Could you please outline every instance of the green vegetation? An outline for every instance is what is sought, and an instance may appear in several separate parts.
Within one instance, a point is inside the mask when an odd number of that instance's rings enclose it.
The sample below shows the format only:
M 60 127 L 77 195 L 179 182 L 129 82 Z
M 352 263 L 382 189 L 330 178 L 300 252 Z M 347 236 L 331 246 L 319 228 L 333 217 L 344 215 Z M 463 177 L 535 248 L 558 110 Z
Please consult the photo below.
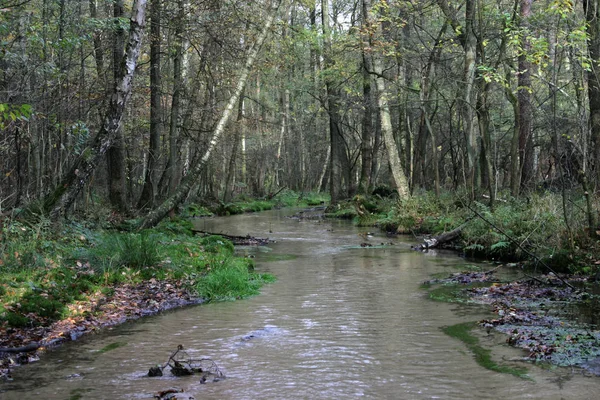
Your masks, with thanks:
M 374 196 L 332 206 L 326 216 L 338 218 L 352 218 L 357 226 L 375 226 L 389 232 L 438 235 L 462 226 L 460 238 L 452 244 L 469 256 L 508 261 L 535 261 L 532 255 L 542 260 L 556 271 L 593 275 L 600 271 L 596 263 L 600 256 L 600 243 L 590 234 L 587 223 L 585 197 L 572 198 L 565 207 L 560 195 L 548 192 L 534 193 L 523 199 L 517 199 L 507 196 L 507 200 L 497 202 L 492 210 L 486 202 L 468 202 L 458 193 L 444 193 L 437 197 L 431 192 L 421 192 L 405 200 L 399 200 Z M 357 213 L 357 205 L 362 205 L 363 215 Z
M 137 284 L 151 279 L 176 281 L 205 300 L 216 301 L 243 298 L 257 293 L 262 284 L 273 281 L 273 276 L 255 273 L 252 261 L 233 256 L 233 243 L 217 235 L 200 238 L 192 237 L 190 223 L 184 220 L 165 221 L 156 228 L 138 233 L 126 233 L 116 231 L 94 230 L 82 224 L 72 223 L 53 233 L 47 223 L 33 225 L 11 220 L 3 222 L 0 240 L 0 326 L 23 327 L 46 325 L 54 321 L 68 317 L 77 312 L 76 304 L 87 301 L 94 297 L 110 295 L 115 286 L 122 283 Z
M 491 354 L 491 350 L 482 347 L 479 343 L 479 339 L 471 333 L 472 329 L 477 325 L 473 322 L 466 322 L 442 328 L 443 332 L 449 336 L 462 341 L 473 354 L 477 363 L 481 366 L 485 368 L 496 372 L 509 374 L 524 379 L 531 379 L 527 374 L 527 369 L 520 367 L 515 367 L 499 364 L 492 360 Z
M 261 199 L 255 199 L 246 195 L 239 195 L 230 202 L 226 203 L 220 202 L 211 202 L 204 204 L 190 204 L 184 207 L 182 214 L 183 217 L 198 217 L 214 215 L 220 215 L 220 216 L 240 214 L 250 212 L 257 212 L 285 207 L 312 207 L 326 204 L 329 200 L 329 195 L 325 193 L 306 192 L 300 193 L 290 190 L 283 190 L 276 194 L 271 194 Z

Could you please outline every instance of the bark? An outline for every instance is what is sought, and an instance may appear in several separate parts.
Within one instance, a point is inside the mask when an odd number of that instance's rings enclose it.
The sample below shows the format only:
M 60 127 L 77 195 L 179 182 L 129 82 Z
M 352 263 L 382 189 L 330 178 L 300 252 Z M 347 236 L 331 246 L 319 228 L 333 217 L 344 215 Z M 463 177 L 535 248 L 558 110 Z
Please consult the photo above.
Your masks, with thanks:
M 375 78 L 377 90 L 376 94 L 381 126 L 381 130 L 388 156 L 388 160 L 394 183 L 400 199 L 404 199 L 408 198 L 410 194 L 408 184 L 399 154 L 397 145 L 393 134 L 389 102 L 389 96 L 385 84 L 385 79 L 383 75 L 383 61 L 382 56 L 378 54 L 374 54 L 372 60 L 373 71 Z M 377 37 L 381 37 L 383 29 L 382 23 L 376 23 L 376 33 Z M 369 15 L 373 12 L 371 8 Z
M 161 124 L 162 113 L 161 100 L 161 74 L 160 70 L 161 54 L 161 31 L 160 27 L 161 21 L 161 0 L 151 0 L 150 7 L 150 113 L 150 130 L 148 156 L 144 184 L 138 204 L 138 208 L 152 208 L 157 194 L 157 176 L 156 172 L 160 150 Z
M 159 188 L 166 187 L 167 196 L 174 193 L 179 183 L 181 174 L 180 159 L 178 149 L 179 129 L 182 122 L 181 114 L 182 102 L 182 93 L 184 89 L 183 37 L 185 24 L 185 5 L 184 0 L 177 0 L 178 10 L 177 22 L 175 33 L 175 41 L 173 61 L 173 92 L 171 106 L 169 129 L 169 150 L 167 162 L 163 175 L 160 180 L 159 184 Z
M 371 70 L 370 61 L 370 56 L 366 50 L 369 46 L 369 43 L 363 39 L 362 57 L 363 83 L 363 110 L 362 121 L 361 144 L 361 172 L 359 182 L 359 193 L 363 194 L 367 194 L 371 188 L 373 148 L 373 120 L 372 93 L 371 86 L 372 78 L 369 72 Z M 367 16 L 370 9 L 370 0 L 362 0 L 362 32 L 363 38 L 367 35 L 370 29 Z
M 531 71 L 532 67 L 531 63 L 527 58 L 531 49 L 531 45 L 528 38 L 529 32 L 529 19 L 531 15 L 531 8 L 532 0 L 520 0 L 520 28 L 522 32 L 521 51 L 518 58 L 518 86 L 517 95 L 519 111 L 519 154 L 521 175 L 520 186 L 522 188 L 528 187 L 534 175 L 534 162 L 532 128 L 532 115 L 533 111 L 531 97 L 531 92 L 532 88 L 531 81 Z
M 262 29 L 253 47 L 249 50 L 245 64 L 241 72 L 235 89 L 220 117 L 207 147 L 202 157 L 197 160 L 195 164 L 190 170 L 187 176 L 183 179 L 176 192 L 150 213 L 141 221 L 138 227 L 140 229 L 151 227 L 155 225 L 159 222 L 175 207 L 185 198 L 198 179 L 205 170 L 206 165 L 221 137 L 245 86 L 246 82 L 261 48 L 269 32 L 271 26 L 280 7 L 281 0 L 274 0 L 271 4 L 269 12 L 266 18 Z
M 372 185 L 373 135 L 374 137 L 373 117 L 374 111 L 372 105 L 371 74 L 370 76 L 367 57 L 363 52 L 363 108 L 361 140 L 361 173 L 359 181 L 359 193 L 366 194 L 368 193 Z
M 327 96 L 327 102 L 329 119 L 330 149 L 330 174 L 329 185 L 330 189 L 331 203 L 336 203 L 344 197 L 342 193 L 343 173 L 342 157 L 343 143 L 342 132 L 340 124 L 341 120 L 340 114 L 339 92 L 329 74 L 325 80 Z M 322 21 L 324 60 L 324 65 L 325 69 L 333 68 L 335 62 L 333 58 L 331 43 L 331 30 L 329 12 L 329 0 L 321 0 L 322 16 Z
M 445 21 L 435 41 L 431 51 L 422 77 L 420 95 L 421 107 L 421 130 L 428 132 L 431 140 L 432 157 L 434 173 L 434 189 L 437 197 L 440 195 L 440 178 L 438 164 L 437 136 L 431 125 L 429 114 L 430 91 L 432 78 L 435 73 L 435 66 L 438 62 L 441 54 L 442 48 L 441 42 L 448 25 Z M 424 137 L 422 141 L 427 141 Z M 425 157 L 423 152 L 423 162 Z M 422 136 L 426 135 L 423 131 Z M 423 167 L 423 174 L 425 172 Z
M 102 80 L 104 75 L 104 53 L 102 50 L 102 39 L 100 30 L 95 30 L 93 35 L 94 55 L 95 59 L 98 78 Z M 89 4 L 90 16 L 93 20 L 98 18 L 97 5 L 97 0 L 89 0 Z
M 106 110 L 103 123 L 91 146 L 78 157 L 69 171 L 62 179 L 60 183 L 45 200 L 46 209 L 51 210 L 50 217 L 55 220 L 62 215 L 66 214 L 108 150 L 113 145 L 120 127 L 124 109 L 131 95 L 132 85 L 138 58 L 140 52 L 145 22 L 146 0 L 136 0 L 133 5 L 126 53 L 121 62 L 121 78 L 116 83 Z
M 588 84 L 589 118 L 592 148 L 591 149 L 591 163 L 593 167 L 592 171 L 595 178 L 593 183 L 597 188 L 600 183 L 600 0 L 583 0 L 583 5 L 588 27 L 588 51 L 592 66 L 591 70 L 587 74 Z
M 473 123 L 474 123 L 474 115 L 473 111 L 475 107 L 472 100 L 475 80 L 476 60 L 476 39 L 474 31 L 474 22 L 476 10 L 476 4 L 475 0 L 466 0 L 465 23 L 464 62 L 464 82 L 465 82 L 463 99 L 463 128 L 465 133 L 465 137 L 467 150 L 467 186 L 471 191 L 471 196 L 474 197 L 475 186 L 477 147 Z
M 236 128 L 227 172 L 225 184 L 225 188 L 223 198 L 223 203 L 228 203 L 232 197 L 236 164 L 237 154 L 244 128 L 243 120 L 244 116 L 244 91 L 243 89 L 238 102 L 238 112 L 236 122 Z
M 122 131 L 122 127 L 119 127 L 115 133 L 114 141 L 107 152 L 108 186 L 110 203 L 114 209 L 122 211 L 126 209 L 125 188 L 125 172 L 124 141 Z M 112 84 L 117 85 L 122 75 L 121 65 L 123 57 L 125 44 L 125 31 L 117 27 L 114 34 L 113 41 L 113 79 Z M 114 2 L 113 15 L 116 21 L 124 15 L 124 0 L 118 0 Z M 106 93 L 111 93 L 108 89 Z

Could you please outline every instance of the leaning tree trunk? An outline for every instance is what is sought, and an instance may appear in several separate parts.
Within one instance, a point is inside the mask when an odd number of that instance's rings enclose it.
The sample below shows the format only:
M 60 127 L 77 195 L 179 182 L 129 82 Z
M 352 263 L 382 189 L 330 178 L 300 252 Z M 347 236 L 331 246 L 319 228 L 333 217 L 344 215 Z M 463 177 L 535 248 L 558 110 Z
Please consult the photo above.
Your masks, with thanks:
M 275 0 L 271 5 L 271 9 L 265 21 L 263 28 L 254 45 L 249 51 L 244 68 L 242 70 L 234 91 L 220 117 L 204 155 L 200 158 L 182 181 L 177 191 L 150 213 L 139 223 L 138 228 L 142 229 L 154 226 L 166 216 L 168 212 L 178 205 L 187 195 L 205 169 L 205 167 L 222 135 L 234 109 L 244 89 L 246 82 L 261 48 L 268 34 L 280 6 L 282 0 Z
M 146 0 L 136 0 L 133 5 L 130 23 L 129 37 L 124 58 L 121 64 L 121 78 L 116 83 L 105 113 L 103 124 L 90 147 L 84 151 L 75 161 L 71 169 L 62 179 L 59 185 L 45 200 L 45 208 L 51 210 L 50 215 L 55 221 L 61 214 L 66 214 L 100 162 L 114 142 L 121 125 L 122 116 L 126 105 L 131 95 L 133 79 L 141 46 L 145 22 Z
M 372 58 L 372 64 L 373 72 L 376 77 L 376 86 L 377 90 L 376 95 L 379 108 L 381 130 L 388 155 L 388 159 L 394 183 L 400 199 L 404 199 L 408 198 L 410 194 L 408 184 L 398 151 L 398 147 L 394 138 L 389 103 L 389 97 L 385 85 L 385 80 L 383 74 L 383 64 L 382 55 L 374 54 Z M 376 28 L 376 33 L 381 36 L 382 30 L 382 23 L 377 23 Z M 370 38 L 372 44 L 374 38 Z

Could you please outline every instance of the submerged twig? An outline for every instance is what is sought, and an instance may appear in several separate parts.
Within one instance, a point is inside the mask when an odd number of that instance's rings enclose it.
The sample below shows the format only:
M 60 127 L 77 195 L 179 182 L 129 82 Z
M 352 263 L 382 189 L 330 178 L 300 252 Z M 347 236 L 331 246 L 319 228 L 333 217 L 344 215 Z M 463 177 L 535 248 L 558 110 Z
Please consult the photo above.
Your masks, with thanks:
M 148 375 L 152 377 L 163 375 L 163 371 L 167 366 L 171 368 L 171 373 L 176 376 L 188 376 L 198 373 L 202 374 L 201 383 L 205 383 L 207 379 L 210 375 L 214 375 L 213 383 L 225 377 L 225 374 L 221 371 L 216 363 L 211 358 L 193 359 L 184 351 L 183 345 L 178 345 L 176 350 L 172 353 L 164 365 L 160 365 L 150 368 Z

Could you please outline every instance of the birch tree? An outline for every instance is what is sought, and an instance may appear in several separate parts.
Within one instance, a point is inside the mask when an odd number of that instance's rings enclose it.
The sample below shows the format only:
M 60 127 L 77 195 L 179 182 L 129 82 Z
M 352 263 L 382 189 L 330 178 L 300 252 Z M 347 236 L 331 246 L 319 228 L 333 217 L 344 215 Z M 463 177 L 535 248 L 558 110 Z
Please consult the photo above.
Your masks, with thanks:
M 377 93 L 376 94 L 382 133 L 388 156 L 388 160 L 394 183 L 400 199 L 406 199 L 410 194 L 407 180 L 401 160 L 399 156 L 398 148 L 393 134 L 389 102 L 389 95 L 385 83 L 385 78 L 383 74 L 383 55 L 375 52 L 372 57 L 372 66 L 375 77 Z M 377 16 L 374 12 L 373 7 L 368 4 L 369 0 L 362 0 L 367 4 L 363 6 L 369 11 L 366 18 L 370 18 L 369 23 L 375 24 L 373 31 L 375 35 L 378 39 L 382 37 L 383 28 L 382 21 L 378 21 Z M 370 37 L 371 48 L 373 45 L 374 37 Z M 385 1 L 381 1 L 379 5 L 386 6 Z
M 229 99 L 214 129 L 207 148 L 202 156 L 196 162 L 190 170 L 188 174 L 181 182 L 177 190 L 165 201 L 146 216 L 138 225 L 139 229 L 151 227 L 155 225 L 163 219 L 168 213 L 182 202 L 203 172 L 215 149 L 220 140 L 241 96 L 253 66 L 259 54 L 261 48 L 267 37 L 271 27 L 283 0 L 272 0 L 262 29 L 255 42 L 248 52 L 245 64 L 240 73 L 235 89 Z
M 129 36 L 124 57 L 121 63 L 121 77 L 116 82 L 105 112 L 103 123 L 92 144 L 87 147 L 75 161 L 69 171 L 61 180 L 60 184 L 45 200 L 44 209 L 51 210 L 50 217 L 55 220 L 66 214 L 108 150 L 114 142 L 121 125 L 122 116 L 126 105 L 131 95 L 133 80 L 141 47 L 145 24 L 147 0 L 136 0 L 133 5 L 130 23 Z

